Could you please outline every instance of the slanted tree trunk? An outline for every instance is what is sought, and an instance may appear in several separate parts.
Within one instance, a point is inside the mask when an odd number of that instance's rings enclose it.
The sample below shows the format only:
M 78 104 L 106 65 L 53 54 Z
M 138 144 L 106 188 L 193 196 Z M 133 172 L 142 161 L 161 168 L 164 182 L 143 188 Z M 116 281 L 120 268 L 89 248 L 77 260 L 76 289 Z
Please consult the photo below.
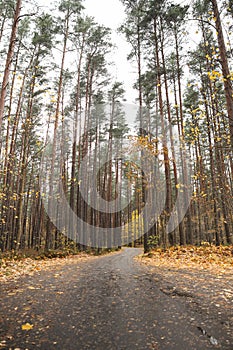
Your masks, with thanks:
M 7 91 L 9 81 L 10 71 L 11 66 L 14 53 L 17 31 L 19 22 L 19 18 L 21 10 L 22 4 L 22 0 L 17 0 L 14 17 L 11 34 L 9 46 L 7 54 L 3 78 L 1 89 L 0 98 L 0 151 L 1 153 L 2 137 L 2 126 L 4 114 L 5 104 L 5 102 Z

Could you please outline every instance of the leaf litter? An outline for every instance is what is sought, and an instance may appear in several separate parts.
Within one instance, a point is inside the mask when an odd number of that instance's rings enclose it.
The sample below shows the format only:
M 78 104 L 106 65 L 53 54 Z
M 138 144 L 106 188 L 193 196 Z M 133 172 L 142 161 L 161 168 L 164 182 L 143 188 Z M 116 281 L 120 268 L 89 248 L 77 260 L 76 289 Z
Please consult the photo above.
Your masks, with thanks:
M 12 280 L 16 280 L 24 276 L 31 276 L 43 270 L 54 270 L 64 265 L 68 265 L 78 261 L 82 262 L 87 260 L 96 258 L 95 256 L 82 252 L 77 255 L 73 255 L 62 258 L 55 258 L 51 259 L 49 258 L 40 260 L 36 260 L 32 258 L 14 259 L 1 259 L 0 274 L 0 282 L 6 282 Z M 29 289 L 36 289 L 32 286 L 28 286 Z M 56 278 L 60 276 L 55 272 Z

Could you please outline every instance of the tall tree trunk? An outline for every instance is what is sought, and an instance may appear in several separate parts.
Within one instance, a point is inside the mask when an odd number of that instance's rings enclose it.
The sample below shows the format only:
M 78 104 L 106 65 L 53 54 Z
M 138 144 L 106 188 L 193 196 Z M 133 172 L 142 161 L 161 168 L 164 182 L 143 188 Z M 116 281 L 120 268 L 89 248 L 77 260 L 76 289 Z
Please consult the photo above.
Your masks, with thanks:
M 211 0 L 212 6 L 213 6 L 213 10 L 216 21 L 216 26 L 217 36 L 220 54 L 221 60 L 222 71 L 224 80 L 224 88 L 226 100 L 228 117 L 230 129 L 230 132 L 231 150 L 233 154 L 233 90 L 232 86 L 231 77 L 228 61 L 227 54 L 224 37 L 223 33 L 221 20 L 217 2 L 217 0 Z
M 52 155 L 51 166 L 51 170 L 49 186 L 49 195 L 48 208 L 48 212 L 50 212 L 51 206 L 51 198 L 53 195 L 53 187 L 54 189 L 53 183 L 55 160 L 56 156 L 57 138 L 57 133 L 59 122 L 60 104 L 62 95 L 62 91 L 64 72 L 65 61 L 69 31 L 70 10 L 68 8 L 66 16 L 64 27 L 65 33 L 64 31 L 62 57 L 59 80 L 58 85 L 57 98 L 55 114 L 55 120 L 53 134 Z M 48 218 L 47 223 L 46 233 L 45 248 L 45 252 L 52 248 L 53 244 L 53 240 L 52 229 L 51 225 L 50 218 Z
M 164 241 L 164 246 L 167 246 L 166 227 L 171 209 L 172 204 L 171 201 L 171 184 L 170 167 L 169 154 L 167 142 L 167 137 L 165 127 L 164 107 L 163 104 L 162 86 L 161 73 L 160 64 L 159 47 L 157 21 L 158 20 L 154 19 L 154 31 L 155 53 L 155 57 L 157 69 L 157 86 L 159 98 L 159 113 L 161 122 L 162 140 L 164 163 L 165 174 L 166 186 L 166 199 L 164 211 L 161 215 L 162 226 Z
M 182 139 L 183 142 L 185 138 L 184 124 L 183 109 L 183 100 L 182 87 L 181 78 L 182 80 L 181 72 L 180 59 L 179 48 L 179 44 L 178 39 L 177 30 L 175 30 L 175 50 L 176 54 L 177 76 L 178 84 L 179 112 L 179 116 L 180 128 L 179 128 L 181 132 L 180 136 Z M 186 243 L 190 244 L 194 244 L 193 243 L 192 224 L 190 210 L 189 208 L 186 214 L 187 221 L 186 234 Z M 184 156 L 183 158 L 183 153 L 181 152 L 180 156 L 181 156 L 183 171 L 183 176 L 184 184 L 186 185 L 188 182 L 188 165 Z M 185 202 L 186 200 L 185 206 L 188 207 L 188 199 L 187 190 L 186 186 L 184 187 L 185 195 Z
M 12 29 L 11 33 L 9 46 L 6 60 L 3 78 L 0 97 L 0 151 L 1 153 L 2 141 L 2 126 L 4 114 L 5 105 L 5 101 L 7 92 L 8 82 L 9 82 L 10 70 L 13 58 L 15 45 L 18 26 L 19 22 L 19 18 L 21 10 L 22 4 L 22 0 L 17 0 Z

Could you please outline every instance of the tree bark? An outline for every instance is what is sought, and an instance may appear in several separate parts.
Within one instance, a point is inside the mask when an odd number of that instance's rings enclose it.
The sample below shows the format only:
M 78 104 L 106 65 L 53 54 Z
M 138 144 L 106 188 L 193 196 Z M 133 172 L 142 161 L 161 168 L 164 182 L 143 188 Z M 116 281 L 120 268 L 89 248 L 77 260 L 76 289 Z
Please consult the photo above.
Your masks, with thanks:
M 231 150 L 233 153 L 233 90 L 231 80 L 231 76 L 229 67 L 228 63 L 227 52 L 224 39 L 221 20 L 217 2 L 216 0 L 211 0 L 212 6 L 213 6 L 213 10 L 216 21 L 216 26 L 217 36 L 220 54 L 221 60 L 222 71 L 224 80 L 224 88 L 226 100 L 228 118 L 229 122 L 230 130 L 230 136 Z
M 7 91 L 7 87 L 9 82 L 10 70 L 14 53 L 17 31 L 19 22 L 19 18 L 21 10 L 22 4 L 22 0 L 17 0 L 17 2 L 14 17 L 11 34 L 9 46 L 6 60 L 5 67 L 2 84 L 0 98 L 0 151 L 1 153 L 2 137 L 2 126 L 4 114 L 5 102 Z

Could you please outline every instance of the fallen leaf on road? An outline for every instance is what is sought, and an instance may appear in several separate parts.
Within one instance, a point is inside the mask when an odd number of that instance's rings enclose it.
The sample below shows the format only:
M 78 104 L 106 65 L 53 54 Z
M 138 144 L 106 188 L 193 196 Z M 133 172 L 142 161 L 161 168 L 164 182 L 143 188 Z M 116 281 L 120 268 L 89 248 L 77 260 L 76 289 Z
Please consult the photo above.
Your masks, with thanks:
M 32 325 L 28 323 L 27 323 L 23 325 L 22 326 L 22 330 L 27 331 L 33 329 L 33 325 Z

